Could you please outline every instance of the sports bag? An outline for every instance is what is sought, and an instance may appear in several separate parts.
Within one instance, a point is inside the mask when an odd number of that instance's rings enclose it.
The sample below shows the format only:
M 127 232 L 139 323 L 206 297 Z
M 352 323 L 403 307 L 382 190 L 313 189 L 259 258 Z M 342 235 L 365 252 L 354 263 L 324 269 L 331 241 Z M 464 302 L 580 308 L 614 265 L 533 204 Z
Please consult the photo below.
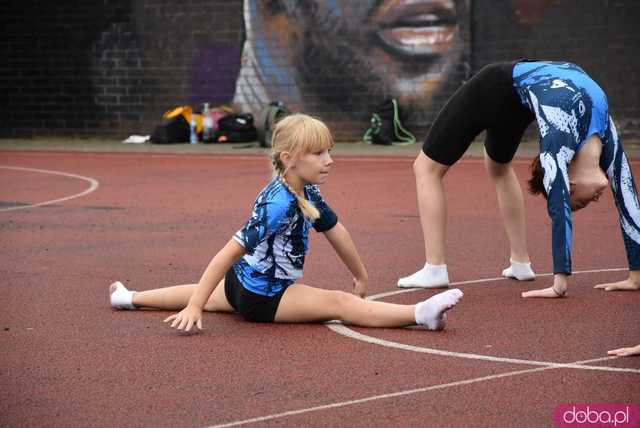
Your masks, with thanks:
M 202 116 L 198 114 L 193 113 L 191 106 L 179 106 L 164 113 L 162 117 L 162 122 L 154 128 L 150 138 L 150 143 L 163 144 L 185 143 L 190 141 L 190 125 L 192 115 L 195 115 L 196 121 L 196 128 L 198 133 L 202 132 L 203 125 Z
M 223 117 L 218 120 L 218 130 L 214 132 L 212 143 L 256 142 L 257 132 L 254 123 L 254 117 L 249 113 L 232 113 Z
M 399 106 L 395 99 L 391 99 L 383 102 L 372 115 L 370 122 L 370 127 L 365 133 L 363 137 L 363 141 L 370 144 L 393 145 L 408 145 L 416 143 L 415 136 L 403 127 L 401 121 L 401 114 Z

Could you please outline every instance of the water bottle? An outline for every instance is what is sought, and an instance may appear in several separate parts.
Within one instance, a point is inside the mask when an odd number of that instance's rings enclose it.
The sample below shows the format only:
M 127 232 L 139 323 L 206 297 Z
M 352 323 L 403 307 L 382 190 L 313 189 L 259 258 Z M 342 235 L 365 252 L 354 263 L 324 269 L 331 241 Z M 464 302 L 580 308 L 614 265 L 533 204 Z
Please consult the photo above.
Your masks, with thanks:
M 198 142 L 197 129 L 197 124 L 195 114 L 192 113 L 191 117 L 190 128 L 190 143 L 193 144 L 197 144 Z
M 209 106 L 209 103 L 204 103 L 203 114 L 203 142 L 208 143 L 213 142 L 213 120 Z

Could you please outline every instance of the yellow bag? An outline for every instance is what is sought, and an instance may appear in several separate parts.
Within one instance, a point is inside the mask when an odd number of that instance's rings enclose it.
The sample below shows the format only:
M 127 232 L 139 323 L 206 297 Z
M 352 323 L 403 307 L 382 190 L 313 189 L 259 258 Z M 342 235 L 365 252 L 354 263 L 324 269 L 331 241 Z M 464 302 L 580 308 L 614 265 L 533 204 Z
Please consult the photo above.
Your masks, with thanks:
M 196 131 L 199 135 L 203 130 L 203 118 L 201 114 L 193 113 L 192 107 L 187 105 L 183 105 L 167 111 L 162 115 L 163 119 L 170 119 L 182 115 L 189 125 L 191 124 L 192 116 L 195 116 L 196 124 Z

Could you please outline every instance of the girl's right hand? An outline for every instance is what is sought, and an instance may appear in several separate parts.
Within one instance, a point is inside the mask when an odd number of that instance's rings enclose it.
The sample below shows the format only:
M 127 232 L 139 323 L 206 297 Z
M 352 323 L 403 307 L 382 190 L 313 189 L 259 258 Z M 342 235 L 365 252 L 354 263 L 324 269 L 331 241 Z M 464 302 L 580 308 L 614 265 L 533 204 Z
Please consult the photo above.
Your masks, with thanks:
M 176 328 L 179 330 L 183 330 L 186 332 L 190 331 L 194 324 L 195 324 L 198 329 L 202 331 L 202 309 L 192 305 L 188 305 L 187 307 L 178 313 L 170 316 L 163 321 L 166 322 L 173 321 L 170 326 L 172 328 Z
M 353 293 L 357 296 L 362 298 L 366 297 L 368 285 L 368 279 L 361 279 L 353 278 Z

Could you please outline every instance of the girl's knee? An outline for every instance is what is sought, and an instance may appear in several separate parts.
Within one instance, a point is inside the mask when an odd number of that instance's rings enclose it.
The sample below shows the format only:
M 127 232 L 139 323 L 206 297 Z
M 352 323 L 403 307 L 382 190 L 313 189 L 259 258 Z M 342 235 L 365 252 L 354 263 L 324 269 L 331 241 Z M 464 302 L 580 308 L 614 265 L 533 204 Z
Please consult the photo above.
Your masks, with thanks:
M 431 159 L 422 152 L 420 153 L 413 163 L 413 169 L 415 177 L 433 177 L 442 178 L 446 173 L 449 167 L 449 166 L 442 164 Z
M 513 169 L 511 163 L 499 163 L 494 161 L 485 155 L 485 165 L 487 172 L 491 178 L 501 178 L 507 176 L 511 174 Z
M 332 291 L 332 304 L 335 310 L 336 315 L 342 320 L 345 314 L 356 305 L 360 303 L 362 299 L 350 293 L 342 291 Z

